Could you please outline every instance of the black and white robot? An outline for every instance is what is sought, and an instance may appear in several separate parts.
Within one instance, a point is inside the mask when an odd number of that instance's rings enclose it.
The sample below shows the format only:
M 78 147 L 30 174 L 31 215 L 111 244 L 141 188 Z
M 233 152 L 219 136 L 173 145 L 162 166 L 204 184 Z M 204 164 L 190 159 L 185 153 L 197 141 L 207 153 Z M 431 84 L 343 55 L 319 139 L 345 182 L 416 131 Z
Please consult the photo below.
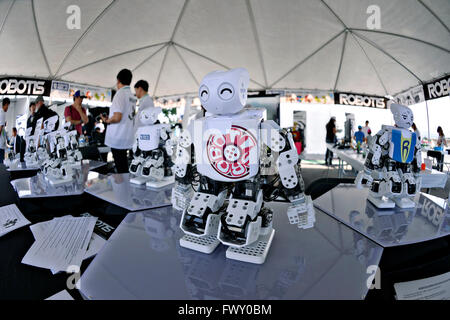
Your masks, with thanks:
M 45 137 L 46 150 L 48 155 L 48 159 L 43 164 L 42 170 L 49 183 L 54 186 L 58 185 L 67 184 L 73 182 L 73 179 L 76 169 L 81 170 L 82 155 L 78 147 L 77 132 L 74 130 L 68 132 L 69 124 L 60 130 L 48 133 Z
M 174 183 L 174 178 L 171 167 L 173 166 L 171 158 L 173 153 L 170 141 L 170 125 L 156 123 L 161 112 L 161 108 L 148 108 L 140 111 L 140 122 L 142 125 L 136 130 L 136 139 L 133 148 L 134 154 L 134 158 L 130 166 L 129 171 L 133 176 L 130 180 L 131 183 L 140 185 L 145 184 L 149 187 L 156 188 L 161 188 L 170 184 Z
M 355 182 L 357 187 L 361 189 L 364 184 L 370 188 L 368 200 L 374 204 L 377 208 L 392 208 L 396 205 L 401 208 L 411 208 L 415 207 L 415 203 L 412 198 L 421 190 L 421 182 L 420 169 L 422 161 L 421 152 L 421 146 L 416 133 L 408 129 L 413 125 L 414 118 L 412 110 L 406 106 L 392 103 L 390 109 L 394 117 L 395 126 L 388 126 L 384 125 L 374 138 L 365 163 L 364 170 L 359 173 Z
M 269 190 L 278 183 L 279 189 L 292 204 L 287 213 L 291 224 L 296 224 L 301 228 L 311 227 L 314 222 L 314 211 L 311 197 L 304 195 L 304 184 L 300 173 L 298 156 L 291 133 L 282 129 L 273 121 L 263 121 L 263 111 L 256 109 L 245 109 L 249 79 L 249 74 L 247 70 L 241 68 L 228 71 L 216 71 L 205 76 L 199 88 L 199 98 L 207 113 L 205 117 L 193 121 L 180 136 L 176 153 L 175 166 L 176 183 L 173 189 L 172 198 L 173 208 L 184 211 L 180 225 L 185 234 L 180 241 L 181 246 L 205 253 L 212 253 L 220 243 L 229 246 L 226 254 L 227 258 L 259 264 L 264 263 L 274 235 L 272 223 L 273 212 L 264 206 L 264 200 L 273 197 Z M 191 187 L 195 175 L 199 179 L 198 190 L 194 193 Z

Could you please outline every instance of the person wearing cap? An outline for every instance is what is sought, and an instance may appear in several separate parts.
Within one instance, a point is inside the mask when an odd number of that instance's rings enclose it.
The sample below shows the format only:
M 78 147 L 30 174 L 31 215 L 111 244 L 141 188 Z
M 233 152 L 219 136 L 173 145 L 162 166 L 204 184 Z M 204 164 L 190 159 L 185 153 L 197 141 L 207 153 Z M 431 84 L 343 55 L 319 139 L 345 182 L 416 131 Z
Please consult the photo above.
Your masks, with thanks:
M 5 152 L 7 144 L 6 123 L 6 114 L 9 108 L 10 103 L 10 99 L 5 97 L 2 101 L 2 106 L 0 109 L 0 164 L 3 164 L 5 157 Z
M 135 126 L 136 128 L 140 126 L 141 125 L 140 120 L 140 113 L 144 110 L 150 108 L 154 108 L 154 106 L 153 99 L 149 96 L 148 92 L 149 86 L 148 82 L 144 80 L 139 80 L 134 86 L 136 96 L 139 100 L 139 111 L 136 117 L 136 121 Z
M 48 119 L 54 116 L 57 116 L 57 113 L 48 108 L 44 103 L 44 99 L 43 96 L 38 96 L 36 100 L 35 99 L 36 109 L 35 114 L 33 119 L 31 135 L 33 135 L 36 128 L 37 121 L 41 119 L 42 117 L 43 121 L 42 123 L 42 127 L 43 129 L 44 122 Z M 55 125 L 55 130 L 58 130 L 59 126 L 59 118 Z
M 105 144 L 111 148 L 116 168 L 117 173 L 128 173 L 128 150 L 132 149 L 134 141 L 134 126 L 136 102 L 136 98 L 132 93 L 130 87 L 132 79 L 132 72 L 127 69 L 122 69 L 117 76 L 117 88 L 118 90 L 113 99 L 108 116 L 101 115 L 102 121 L 107 125 L 105 139 Z
M 86 110 L 82 107 L 82 103 L 85 96 L 81 94 L 80 90 L 75 92 L 73 98 L 74 102 L 71 106 L 67 106 L 65 109 L 64 114 L 66 122 L 70 122 L 75 129 L 77 131 L 78 135 L 82 135 L 82 128 L 83 124 L 86 124 L 90 121 L 86 113 Z
M 363 129 L 362 126 L 358 126 L 358 131 L 354 133 L 354 138 L 357 144 L 360 143 L 362 145 L 363 141 L 364 143 L 365 136 L 364 132 L 361 130 Z

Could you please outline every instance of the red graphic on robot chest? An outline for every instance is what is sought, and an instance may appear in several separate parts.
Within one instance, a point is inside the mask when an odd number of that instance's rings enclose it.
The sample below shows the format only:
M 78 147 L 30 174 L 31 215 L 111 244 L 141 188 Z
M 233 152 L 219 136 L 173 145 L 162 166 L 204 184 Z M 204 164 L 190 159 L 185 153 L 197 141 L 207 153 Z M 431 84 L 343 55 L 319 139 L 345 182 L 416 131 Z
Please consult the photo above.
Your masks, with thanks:
M 236 126 L 232 126 L 230 132 L 224 135 L 211 135 L 208 140 L 207 145 L 207 151 L 208 159 L 215 171 L 226 178 L 237 179 L 247 176 L 250 172 L 250 152 L 257 147 L 256 140 L 253 135 L 244 128 Z

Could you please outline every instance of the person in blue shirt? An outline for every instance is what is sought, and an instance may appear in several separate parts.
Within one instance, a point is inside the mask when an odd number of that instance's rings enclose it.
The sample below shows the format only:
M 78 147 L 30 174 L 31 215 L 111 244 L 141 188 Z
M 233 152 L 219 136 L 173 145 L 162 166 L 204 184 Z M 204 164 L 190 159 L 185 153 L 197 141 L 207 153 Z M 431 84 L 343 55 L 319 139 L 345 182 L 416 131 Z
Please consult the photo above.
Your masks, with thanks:
M 365 137 L 364 132 L 362 130 L 362 126 L 359 126 L 357 132 L 355 132 L 354 137 L 357 144 L 360 143 L 360 145 L 362 145 Z

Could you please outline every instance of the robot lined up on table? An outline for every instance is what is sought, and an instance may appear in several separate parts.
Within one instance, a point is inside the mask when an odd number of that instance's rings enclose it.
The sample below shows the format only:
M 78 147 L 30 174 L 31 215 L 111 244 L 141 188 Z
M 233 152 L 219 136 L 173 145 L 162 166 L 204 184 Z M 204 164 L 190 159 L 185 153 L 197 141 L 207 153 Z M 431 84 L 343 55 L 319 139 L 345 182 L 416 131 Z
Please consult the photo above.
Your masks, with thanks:
M 34 135 L 27 138 L 27 151 L 25 155 L 25 159 L 27 166 L 33 166 L 40 167 L 44 175 L 51 184 L 55 185 L 72 182 L 73 170 L 81 168 L 82 155 L 78 148 L 79 144 L 77 138 L 77 133 L 75 130 L 69 131 L 70 122 L 61 130 L 55 131 L 55 125 L 58 119 L 56 116 L 46 120 L 43 125 L 43 129 L 37 131 Z
M 420 167 L 422 162 L 420 141 L 415 133 L 409 130 L 414 121 L 414 115 L 410 108 L 397 104 L 392 104 L 390 109 L 394 116 L 395 126 L 383 126 L 380 132 L 375 136 L 365 163 L 364 170 L 359 173 L 355 182 L 360 189 L 364 185 L 370 188 L 368 200 L 374 204 L 377 208 L 393 208 L 396 204 L 401 208 L 410 208 L 415 207 L 415 202 L 411 199 L 420 191 L 421 187 Z M 373 173 L 378 173 L 378 178 L 374 179 Z
M 290 224 L 297 224 L 299 228 L 309 228 L 314 225 L 315 217 L 311 197 L 304 195 L 304 183 L 300 172 L 298 155 L 290 132 L 283 130 L 273 121 L 264 121 L 262 111 L 257 109 L 245 109 L 250 74 L 244 69 L 234 69 L 226 72 L 218 71 L 207 74 L 199 87 L 199 98 L 207 113 L 205 117 L 196 120 L 181 134 L 176 153 L 175 167 L 176 182 L 172 195 L 173 208 L 183 211 L 180 227 L 186 235 L 179 241 L 181 246 L 205 253 L 212 253 L 220 243 L 229 246 L 226 254 L 227 258 L 260 264 L 264 263 L 274 235 L 274 230 L 272 225 L 273 213 L 270 209 L 264 206 L 264 201 L 272 201 L 274 189 L 280 190 L 291 205 L 287 212 Z M 198 188 L 194 193 L 191 183 L 197 176 Z
M 173 165 L 171 158 L 173 154 L 172 143 L 170 136 L 171 130 L 169 125 L 156 123 L 161 112 L 161 108 L 149 108 L 141 111 L 139 118 L 141 125 L 137 130 L 135 143 L 133 147 L 134 157 L 130 166 L 129 170 L 135 177 L 130 180 L 131 183 L 138 184 L 146 184 L 151 187 L 162 187 L 174 182 L 173 174 L 171 169 Z

